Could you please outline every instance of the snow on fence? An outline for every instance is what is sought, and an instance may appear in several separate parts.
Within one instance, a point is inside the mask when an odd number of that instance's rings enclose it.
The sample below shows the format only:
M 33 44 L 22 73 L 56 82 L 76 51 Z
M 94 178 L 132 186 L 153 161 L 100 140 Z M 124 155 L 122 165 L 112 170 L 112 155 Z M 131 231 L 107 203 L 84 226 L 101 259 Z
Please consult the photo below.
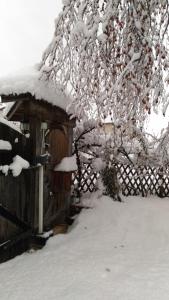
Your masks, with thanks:
M 145 166 L 141 166 L 136 168 L 130 165 L 115 164 L 117 170 L 117 174 L 121 190 L 123 195 L 127 196 L 134 195 L 140 195 L 144 196 L 151 195 L 157 195 L 161 197 L 169 197 L 169 169 L 164 169 L 159 167 Z M 92 164 L 83 164 L 81 179 L 80 190 L 83 193 L 96 191 L 97 187 L 97 181 L 100 174 L 94 171 Z M 78 172 L 73 173 L 73 191 L 77 191 L 78 181 Z

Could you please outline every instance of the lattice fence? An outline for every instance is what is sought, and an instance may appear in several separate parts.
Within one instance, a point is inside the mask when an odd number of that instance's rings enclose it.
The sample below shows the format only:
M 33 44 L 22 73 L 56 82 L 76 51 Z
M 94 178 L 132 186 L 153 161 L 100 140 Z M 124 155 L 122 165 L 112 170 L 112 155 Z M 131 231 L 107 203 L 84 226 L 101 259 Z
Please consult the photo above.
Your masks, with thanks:
M 96 172 L 94 172 L 92 165 L 93 164 L 89 164 L 85 163 L 82 168 L 82 174 L 81 179 L 80 192 L 84 193 L 88 192 L 92 192 L 96 190 L 97 188 L 97 181 L 100 174 Z M 77 192 L 76 191 L 78 187 L 78 172 L 75 172 L 73 175 L 72 182 L 73 180 L 73 192 Z
M 148 166 L 144 166 L 137 168 L 132 167 L 134 166 L 126 165 L 116 165 L 118 177 L 121 188 L 123 194 L 127 196 L 132 195 L 140 195 L 145 196 L 153 194 L 153 195 L 157 195 L 161 197 L 164 197 L 169 196 L 169 171 L 168 169 L 164 170 L 161 168 L 152 167 Z
M 135 195 L 140 195 L 145 196 L 153 194 L 153 195 L 157 195 L 161 197 L 169 197 L 169 169 L 164 170 L 161 168 L 146 166 L 135 168 L 133 166 L 127 165 L 117 164 L 115 166 L 117 170 L 117 174 L 120 186 L 122 192 L 124 196 Z M 97 181 L 100 174 L 95 172 L 94 171 L 91 164 L 84 164 L 82 171 L 82 177 L 80 189 L 80 192 L 94 192 L 97 188 Z M 73 177 L 74 191 L 76 190 L 77 184 L 78 174 L 74 173 Z

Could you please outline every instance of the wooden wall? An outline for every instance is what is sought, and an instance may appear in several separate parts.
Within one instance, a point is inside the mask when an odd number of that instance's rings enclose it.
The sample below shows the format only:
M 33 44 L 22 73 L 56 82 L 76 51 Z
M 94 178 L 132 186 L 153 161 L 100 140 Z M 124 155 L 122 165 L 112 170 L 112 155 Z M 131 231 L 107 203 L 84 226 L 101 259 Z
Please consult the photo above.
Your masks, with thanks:
M 6 155 L 6 159 L 5 163 L 10 164 L 14 156 L 18 154 L 30 162 L 32 167 L 27 170 L 23 170 L 18 177 L 13 177 L 12 175 L 4 176 L 0 171 L 0 204 L 1 204 L 23 221 L 27 223 L 36 231 L 38 227 L 38 199 L 39 195 L 38 186 L 39 171 L 36 165 L 36 158 L 41 154 L 41 137 L 40 126 L 41 122 L 46 121 L 50 129 L 48 137 L 49 148 L 49 152 L 51 155 L 51 159 L 44 167 L 44 224 L 45 230 L 51 229 L 55 224 L 64 223 L 69 209 L 69 204 L 71 184 L 70 185 L 71 174 L 58 173 L 53 171 L 55 165 L 59 163 L 63 157 L 71 155 L 71 147 L 70 143 L 72 136 L 70 138 L 70 131 L 69 129 L 73 127 L 73 121 L 69 121 L 68 115 L 63 111 L 48 104 L 41 103 L 40 101 L 32 101 L 30 102 L 24 102 L 15 113 L 12 120 L 30 122 L 30 139 L 26 139 L 23 135 L 11 129 L 7 125 L 0 124 L 0 139 L 2 139 L 10 141 L 13 147 L 12 151 L 5 153 L 0 153 L 0 165 L 4 165 L 4 155 Z M 19 230 L 6 222 L 0 216 L 0 241 L 11 236 Z M 15 138 L 18 138 L 18 143 L 15 143 Z
M 20 220 L 30 225 L 37 223 L 37 218 L 35 198 L 35 189 L 34 180 L 36 173 L 34 169 L 27 170 L 23 170 L 19 176 L 15 177 L 11 175 L 5 176 L 1 174 L 0 177 L 0 201 L 1 205 L 9 210 L 12 214 L 17 216 Z M 4 219 L 0 218 L 0 241 L 6 237 L 7 239 L 15 234 L 19 231 L 18 228 L 14 228 L 11 224 L 5 223 L 4 224 Z M 6 225 L 6 229 L 4 226 Z
M 8 209 L 12 214 L 17 216 L 20 220 L 24 222 L 34 229 L 34 232 L 37 232 L 38 228 L 38 200 L 37 196 L 38 192 L 35 178 L 37 176 L 38 178 L 38 168 L 36 169 L 23 170 L 21 174 L 18 177 L 0 175 L 0 202 L 2 206 Z M 51 229 L 54 225 L 66 223 L 65 222 L 66 215 L 69 207 L 68 202 L 70 193 L 69 189 L 69 181 L 68 183 L 68 190 L 64 190 L 67 185 L 64 184 L 65 180 L 69 180 L 67 175 L 62 174 L 58 176 L 57 172 L 54 172 L 54 176 L 52 178 L 53 191 L 51 194 L 51 186 L 48 185 L 48 182 L 44 181 L 44 229 L 47 230 Z M 0 216 L 0 243 L 1 243 L 14 236 L 20 232 L 20 229 L 13 225 L 9 222 L 5 220 Z

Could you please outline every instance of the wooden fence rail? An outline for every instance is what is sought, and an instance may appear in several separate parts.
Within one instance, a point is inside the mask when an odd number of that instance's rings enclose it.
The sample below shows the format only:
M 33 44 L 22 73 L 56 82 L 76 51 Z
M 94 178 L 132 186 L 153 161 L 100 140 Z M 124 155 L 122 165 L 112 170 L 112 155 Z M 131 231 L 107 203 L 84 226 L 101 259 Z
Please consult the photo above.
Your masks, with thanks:
M 159 167 L 142 166 L 135 168 L 133 166 L 129 165 L 116 164 L 115 166 L 117 170 L 117 174 L 120 187 L 122 194 L 126 196 L 135 195 L 140 195 L 144 196 L 151 195 L 157 195 L 161 197 L 169 197 L 169 169 L 163 169 Z M 100 174 L 94 171 L 92 164 L 84 164 L 82 170 L 82 179 L 81 181 L 80 192 L 84 193 L 89 192 L 94 192 L 97 188 L 97 182 Z M 76 191 L 77 187 L 78 178 L 78 174 L 77 172 L 73 174 L 73 190 Z

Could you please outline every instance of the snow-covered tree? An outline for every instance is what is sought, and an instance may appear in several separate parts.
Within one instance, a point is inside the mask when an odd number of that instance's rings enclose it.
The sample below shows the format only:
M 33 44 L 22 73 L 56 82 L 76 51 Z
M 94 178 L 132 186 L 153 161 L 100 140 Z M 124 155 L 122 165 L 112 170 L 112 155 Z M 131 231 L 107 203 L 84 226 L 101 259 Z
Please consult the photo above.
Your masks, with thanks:
M 167 95 L 164 90 L 168 80 L 167 72 L 169 66 L 168 35 L 169 13 L 169 5 L 168 0 L 73 0 L 63 0 L 64 5 L 63 10 L 55 22 L 55 33 L 51 43 L 43 55 L 42 70 L 43 76 L 47 79 L 51 79 L 60 84 L 72 94 L 74 113 L 80 117 L 84 116 L 90 112 L 94 112 L 95 116 L 104 117 L 111 113 L 112 119 L 124 124 L 124 130 L 127 130 L 126 124 L 137 126 L 143 123 L 147 113 L 151 113 L 152 108 L 158 104 L 163 103 L 167 108 Z

